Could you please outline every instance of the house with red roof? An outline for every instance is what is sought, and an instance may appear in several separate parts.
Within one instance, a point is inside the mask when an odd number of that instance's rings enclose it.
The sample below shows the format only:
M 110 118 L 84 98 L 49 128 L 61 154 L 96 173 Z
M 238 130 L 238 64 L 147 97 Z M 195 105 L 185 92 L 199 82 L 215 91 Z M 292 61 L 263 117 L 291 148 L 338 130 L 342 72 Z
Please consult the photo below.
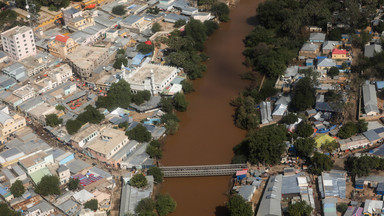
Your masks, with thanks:
M 332 50 L 332 59 L 335 60 L 347 60 L 349 59 L 348 54 L 349 53 L 345 50 L 341 49 L 338 49 L 336 48 Z
M 74 41 L 73 39 L 66 35 L 58 34 L 60 35 L 56 35 L 55 39 L 49 42 L 48 45 L 48 50 L 51 55 L 52 53 L 52 55 L 60 58 L 65 59 L 67 55 L 75 51 L 79 45 L 79 44 Z

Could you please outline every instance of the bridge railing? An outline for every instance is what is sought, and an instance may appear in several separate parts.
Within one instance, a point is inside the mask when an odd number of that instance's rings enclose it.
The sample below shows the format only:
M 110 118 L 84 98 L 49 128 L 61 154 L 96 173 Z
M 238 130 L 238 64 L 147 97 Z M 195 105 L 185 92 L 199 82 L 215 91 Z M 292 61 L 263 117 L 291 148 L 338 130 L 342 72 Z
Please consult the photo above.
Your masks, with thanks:
M 160 167 L 164 173 L 164 177 L 182 177 L 203 176 L 212 176 L 229 175 L 233 175 L 235 172 L 245 168 L 247 168 L 247 164 L 224 164 L 220 165 L 212 165 L 190 166 L 172 166 Z

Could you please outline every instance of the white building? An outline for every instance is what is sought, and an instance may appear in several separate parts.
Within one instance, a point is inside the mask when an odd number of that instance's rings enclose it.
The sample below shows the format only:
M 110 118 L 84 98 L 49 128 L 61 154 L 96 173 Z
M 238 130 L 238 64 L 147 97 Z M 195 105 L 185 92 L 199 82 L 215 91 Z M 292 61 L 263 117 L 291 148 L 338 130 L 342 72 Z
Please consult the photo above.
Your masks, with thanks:
M 3 46 L 3 49 L 11 59 L 17 61 L 36 54 L 35 41 L 33 32 L 31 28 L 26 26 L 17 26 L 2 33 L 1 34 L 1 38 Z
M 23 102 L 29 99 L 34 97 L 35 95 L 34 89 L 31 85 L 27 84 L 29 85 L 25 85 L 18 89 L 14 91 L 13 92 L 14 95 L 22 99 Z
M 153 95 L 157 95 L 170 85 L 171 81 L 175 78 L 180 70 L 176 67 L 160 65 L 152 64 L 146 64 L 127 74 L 123 68 L 122 74 L 123 78 L 129 83 L 133 92 L 138 91 L 149 90 Z
M 59 175 L 61 185 L 68 183 L 71 175 L 70 172 L 69 168 L 64 165 L 62 165 L 57 169 L 58 177 Z
M 43 151 L 39 151 L 35 153 L 33 153 L 19 160 L 20 165 L 26 170 L 27 170 L 27 173 L 30 174 L 36 171 L 46 167 L 51 164 L 54 163 L 53 155 L 51 154 L 47 154 L 47 153 Z
M 48 74 L 48 75 L 54 83 L 55 81 L 56 86 L 60 85 L 68 81 L 72 76 L 72 69 L 68 64 L 64 64 L 50 71 Z M 54 84 L 53 89 L 55 86 Z

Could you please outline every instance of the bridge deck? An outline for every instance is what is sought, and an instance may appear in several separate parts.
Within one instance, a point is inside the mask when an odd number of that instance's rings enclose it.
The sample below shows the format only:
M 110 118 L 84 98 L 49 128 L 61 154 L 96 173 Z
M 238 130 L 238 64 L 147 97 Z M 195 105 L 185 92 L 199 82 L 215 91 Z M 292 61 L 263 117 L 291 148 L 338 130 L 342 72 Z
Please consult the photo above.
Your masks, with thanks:
M 178 177 L 209 176 L 213 176 L 232 175 L 237 171 L 247 168 L 247 164 L 224 164 L 222 165 L 213 165 L 191 166 L 173 166 L 159 167 L 163 170 L 164 176 L 165 177 Z

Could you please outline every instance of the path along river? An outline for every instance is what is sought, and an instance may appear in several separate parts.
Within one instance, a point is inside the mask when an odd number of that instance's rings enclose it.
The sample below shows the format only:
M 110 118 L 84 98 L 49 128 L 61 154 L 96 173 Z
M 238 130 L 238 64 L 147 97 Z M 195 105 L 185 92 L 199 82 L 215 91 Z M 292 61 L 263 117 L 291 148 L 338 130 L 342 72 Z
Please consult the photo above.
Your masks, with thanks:
M 188 95 L 187 100 L 191 103 L 186 113 L 176 113 L 181 121 L 180 127 L 177 134 L 166 138 L 161 164 L 165 166 L 180 165 L 197 165 L 230 163 L 233 153 L 231 149 L 245 137 L 245 132 L 234 126 L 232 117 L 234 110 L 229 104 L 230 100 L 234 97 L 247 85 L 246 81 L 241 80 L 239 75 L 248 71 L 242 64 L 244 60 L 242 53 L 244 49 L 243 40 L 248 33 L 254 28 L 252 21 L 260 0 L 241 0 L 237 7 L 231 10 L 231 22 L 220 24 L 220 29 L 206 41 L 206 53 L 211 57 L 207 64 L 208 69 L 203 78 L 193 82 L 197 92 Z M 171 216 L 185 216 L 226 215 L 223 205 L 227 200 L 226 194 L 230 177 L 203 177 L 181 178 L 167 178 L 161 186 L 160 191 L 171 195 L 177 201 L 177 209 Z

